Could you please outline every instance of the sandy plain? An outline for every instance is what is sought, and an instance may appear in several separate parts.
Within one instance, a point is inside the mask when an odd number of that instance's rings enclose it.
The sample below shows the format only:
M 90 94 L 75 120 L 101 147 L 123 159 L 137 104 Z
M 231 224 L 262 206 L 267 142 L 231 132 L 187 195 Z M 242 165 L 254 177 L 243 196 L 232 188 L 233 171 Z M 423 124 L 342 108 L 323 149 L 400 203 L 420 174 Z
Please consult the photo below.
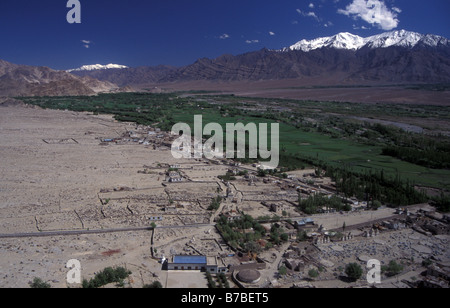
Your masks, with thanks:
M 195 187 L 187 182 L 176 188 L 162 185 L 165 179 L 165 167 L 158 168 L 159 162 L 166 164 L 176 163 L 168 152 L 137 144 L 101 145 L 101 139 L 118 137 L 135 128 L 133 124 L 116 122 L 111 116 L 96 116 L 86 113 L 46 110 L 22 105 L 0 107 L 0 234 L 8 234 L 75 231 L 80 230 L 104 230 L 110 228 L 149 227 L 150 217 L 164 213 L 164 207 L 170 204 L 170 200 L 180 200 L 180 209 L 177 214 L 169 215 L 157 226 L 175 226 L 175 228 L 158 229 L 153 237 L 157 241 L 160 253 L 182 252 L 171 246 L 174 238 L 178 239 L 182 248 L 194 237 L 212 239 L 221 237 L 210 227 L 183 228 L 186 224 L 209 224 L 209 216 L 203 211 L 217 191 L 217 184 L 206 183 Z M 0 287 L 26 287 L 35 276 L 50 282 L 53 287 L 66 287 L 67 261 L 71 259 L 79 259 L 82 265 L 82 277 L 88 279 L 107 266 L 127 266 L 133 273 L 129 282 L 134 288 L 158 280 L 165 286 L 171 287 L 167 283 L 168 275 L 161 272 L 161 264 L 151 258 L 150 249 L 152 232 L 146 230 L 114 233 L 41 237 L 6 238 L 0 239 Z M 184 190 L 195 195 L 196 199 L 182 202 Z M 210 181 L 212 175 L 205 175 L 188 166 L 192 171 L 193 178 L 207 176 Z M 141 173 L 145 166 L 152 168 L 150 173 Z M 190 164 L 190 160 L 176 162 Z M 223 170 L 216 170 L 217 174 L 224 174 Z
M 362 103 L 370 103 L 421 104 L 441 106 L 450 106 L 449 91 L 440 91 L 422 90 L 411 89 L 411 85 L 389 85 L 363 82 L 362 80 L 360 84 L 348 83 L 336 83 L 336 81 L 312 80 L 307 81 L 300 79 L 285 79 L 281 80 L 239 81 L 224 82 L 204 81 L 195 81 L 146 85 L 141 87 L 143 89 L 152 89 L 157 92 L 164 91 L 172 92 L 175 91 L 189 91 L 193 90 L 206 91 L 216 91 L 223 94 L 234 94 L 240 96 L 267 98 L 276 98 L 302 100 L 333 101 Z
M 185 273 L 163 271 L 158 258 L 179 254 L 226 255 L 233 253 L 223 242 L 213 225 L 213 216 L 206 210 L 213 198 L 227 189 L 216 177 L 225 174 L 230 167 L 191 160 L 174 160 L 169 151 L 133 143 L 102 145 L 101 139 L 119 137 L 136 128 L 134 124 L 116 122 L 111 116 L 96 116 L 87 113 L 47 110 L 21 105 L 0 106 L 0 288 L 26 287 L 35 276 L 51 283 L 52 287 L 66 287 L 67 261 L 78 258 L 82 266 L 82 277 L 88 279 L 107 266 L 124 266 L 133 273 L 125 286 L 140 287 L 158 280 L 165 287 L 203 287 L 207 285 L 203 274 L 195 273 L 195 279 Z M 423 258 L 433 255 L 446 262 L 450 260 L 447 237 L 428 239 L 411 230 L 390 232 L 373 239 L 358 238 L 341 244 L 322 244 L 316 256 L 333 264 L 315 285 L 319 287 L 336 286 L 349 287 L 347 283 L 336 280 L 340 268 L 362 256 L 379 257 L 382 261 L 415 259 L 418 265 Z M 297 215 L 292 204 L 299 198 L 295 189 L 282 189 L 275 179 L 266 183 L 256 179 L 254 186 L 240 179 L 232 183 L 231 190 L 238 199 L 238 205 L 227 201 L 222 206 L 224 212 L 239 209 L 255 217 L 273 214 L 262 203 L 281 201 L 293 219 Z M 377 212 L 366 212 L 312 216 L 317 224 L 329 229 L 340 228 L 344 221 L 348 228 L 369 221 L 388 218 L 394 215 L 393 209 L 383 209 Z M 58 235 L 43 237 L 24 237 L 2 238 L 3 234 L 106 230 L 112 228 L 145 228 L 150 226 L 149 217 L 164 216 L 164 221 L 158 221 L 154 235 L 150 230 L 136 230 L 96 234 Z M 290 244 L 267 251 L 261 257 L 269 262 L 259 286 L 271 286 Z M 165 182 L 165 172 L 170 164 L 177 164 L 186 181 L 172 185 Z M 289 287 L 305 278 L 309 268 L 305 268 L 306 273 L 292 274 L 277 283 L 282 286 Z M 239 261 L 234 258 L 223 258 L 224 266 Z M 313 170 L 292 172 L 299 177 Z M 166 208 L 174 206 L 177 211 L 169 213 Z M 151 256 L 150 247 L 154 248 L 156 259 Z M 417 271 L 414 265 L 409 272 Z

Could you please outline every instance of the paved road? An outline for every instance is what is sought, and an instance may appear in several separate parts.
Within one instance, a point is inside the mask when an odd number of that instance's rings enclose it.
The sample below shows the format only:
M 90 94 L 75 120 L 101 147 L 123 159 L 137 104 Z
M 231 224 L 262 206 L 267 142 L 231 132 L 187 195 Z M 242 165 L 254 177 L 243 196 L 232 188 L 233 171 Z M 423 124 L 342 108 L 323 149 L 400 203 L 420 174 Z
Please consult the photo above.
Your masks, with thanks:
M 59 231 L 46 232 L 24 233 L 4 234 L 0 234 L 0 239 L 5 238 L 16 238 L 39 237 L 66 236 L 75 235 L 103 234 L 110 233 L 137 231 L 149 231 L 153 229 L 150 227 L 131 227 L 129 228 L 106 229 L 100 230 L 81 230 Z M 354 229 L 364 225 L 371 224 L 399 217 L 399 215 L 393 215 L 393 209 L 384 209 L 376 212 L 368 212 L 358 213 L 358 215 L 363 215 L 363 222 L 355 223 L 349 222 L 346 227 L 346 230 Z M 311 215 L 315 220 L 316 224 L 323 224 L 330 230 L 334 229 L 339 230 L 339 226 L 342 226 L 342 221 L 349 220 L 356 217 L 331 214 L 324 214 L 320 215 Z M 156 228 L 158 229 L 190 228 L 205 227 L 215 227 L 215 223 L 211 223 L 207 224 L 199 224 L 176 226 L 162 226 Z M 406 207 L 411 210 L 426 206 L 430 206 L 427 204 L 420 204 Z M 325 224 L 323 220 L 327 215 L 329 219 L 331 219 L 329 224 Z M 288 219 L 294 221 L 305 217 L 292 217 Z M 336 218 L 340 220 L 340 222 L 335 222 Z M 367 217 L 367 215 L 374 216 L 376 217 Z M 355 214 L 353 212 L 347 215 Z
M 40 232 L 30 233 L 22 233 L 4 234 L 0 234 L 0 239 L 15 238 L 45 237 L 63 236 L 80 235 L 100 234 L 115 233 L 123 232 L 142 231 L 150 231 L 153 229 L 150 227 L 132 227 L 128 228 L 105 229 L 101 230 L 81 230 L 59 231 Z M 193 225 L 173 226 L 165 226 L 157 227 L 157 229 L 163 229 L 186 228 L 209 227 L 214 227 L 214 224 L 197 224 Z

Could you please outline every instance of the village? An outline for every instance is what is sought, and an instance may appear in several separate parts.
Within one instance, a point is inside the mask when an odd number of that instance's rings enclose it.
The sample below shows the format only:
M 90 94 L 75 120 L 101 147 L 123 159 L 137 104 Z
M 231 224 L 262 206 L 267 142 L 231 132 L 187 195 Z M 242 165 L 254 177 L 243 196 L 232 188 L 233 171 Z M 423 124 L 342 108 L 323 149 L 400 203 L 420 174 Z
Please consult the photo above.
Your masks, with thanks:
M 242 219 L 246 215 L 257 219 L 264 229 L 264 236 L 258 240 L 256 249 L 247 251 L 231 246 L 217 227 L 220 235 L 212 240 L 207 236 L 193 237 L 183 244 L 158 246 L 158 228 L 152 250 L 153 258 L 160 258 L 164 269 L 170 271 L 196 271 L 216 273 L 227 273 L 234 284 L 239 287 L 312 287 L 345 285 L 344 267 L 351 262 L 359 262 L 364 269 L 370 259 L 381 260 L 384 265 L 394 260 L 403 264 L 403 273 L 408 273 L 403 280 L 391 283 L 398 287 L 411 287 L 423 285 L 435 287 L 448 287 L 450 258 L 448 248 L 450 216 L 437 214 L 430 205 L 424 204 L 396 210 L 382 207 L 376 211 L 369 210 L 368 202 L 353 198 L 344 200 L 348 207 L 345 212 L 324 206 L 320 214 L 306 215 L 299 210 L 299 200 L 319 195 L 329 198 L 337 196 L 336 186 L 331 179 L 323 176 L 314 168 L 289 172 L 283 176 L 261 175 L 262 164 L 242 164 L 232 160 L 203 158 L 187 162 L 171 164 L 165 163 L 144 167 L 143 174 L 157 175 L 166 194 L 161 200 L 150 200 L 161 208 L 150 220 L 156 220 L 159 227 L 176 225 L 180 222 L 185 225 L 208 224 L 214 227 L 221 218 L 231 223 Z M 119 139 L 102 140 L 119 145 L 124 142 L 134 142 L 161 151 L 168 151 L 174 139 L 172 135 L 149 127 L 137 126 L 135 130 Z M 134 212 L 129 192 L 124 198 L 106 193 L 101 200 L 127 200 L 127 209 Z M 436 261 L 424 277 L 420 278 L 421 263 L 432 258 Z M 283 231 L 284 240 L 273 245 L 271 238 L 274 226 Z M 249 234 L 255 231 L 251 228 L 241 232 Z M 209 229 L 206 235 L 211 235 L 213 229 Z M 356 286 L 369 286 L 363 282 Z M 448 273 L 443 276 L 434 273 Z
M 58 111 L 21 109 L 19 117 L 13 107 L 4 112 L 3 125 L 13 132 L 16 118 L 29 120 L 23 151 L 9 163 L 23 166 L 23 172 L 3 170 L 5 180 L 22 183 L 21 188 L 13 190 L 3 182 L 1 192 L 7 202 L 1 210 L 0 250 L 2 254 L 0 280 L 2 286 L 26 286 L 33 277 L 40 277 L 58 287 L 76 287 L 67 284 L 65 263 L 71 259 L 79 259 L 83 267 L 83 275 L 88 277 L 108 266 L 123 265 L 133 273 L 125 286 L 140 287 L 158 281 L 163 287 L 192 288 L 220 286 L 234 288 L 409 287 L 449 287 L 450 245 L 450 216 L 438 213 L 427 203 L 394 210 L 383 205 L 376 210 L 369 209 L 367 202 L 353 198 L 345 199 L 337 193 L 335 183 L 313 167 L 281 174 L 261 172 L 263 166 L 258 163 L 245 164 L 225 159 L 174 159 L 169 151 L 175 136 L 152 127 L 116 122 L 111 117 Z M 391 276 L 384 270 L 381 284 L 369 284 L 364 275 L 355 281 L 349 281 L 344 270 L 348 264 L 357 263 L 366 273 L 368 260 L 378 259 L 383 267 L 395 261 L 402 269 Z M 314 214 L 306 214 L 300 210 L 299 202 L 316 196 L 328 199 L 339 198 L 345 206 L 345 210 L 324 206 Z M 2 138 L 6 149 L 16 147 L 16 142 L 6 130 Z M 37 129 L 32 125 L 46 119 L 46 126 Z M 212 283 L 204 273 L 214 274 Z M 56 130 L 62 123 L 66 123 L 65 129 Z

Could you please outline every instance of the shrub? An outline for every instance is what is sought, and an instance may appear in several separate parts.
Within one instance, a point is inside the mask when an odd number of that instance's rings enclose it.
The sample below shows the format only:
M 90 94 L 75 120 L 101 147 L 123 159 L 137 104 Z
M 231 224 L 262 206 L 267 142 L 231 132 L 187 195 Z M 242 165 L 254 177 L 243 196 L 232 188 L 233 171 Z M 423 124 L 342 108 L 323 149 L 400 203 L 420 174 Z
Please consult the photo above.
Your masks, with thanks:
M 308 273 L 309 277 L 312 278 L 317 278 L 319 276 L 319 272 L 315 269 L 311 269 Z
M 355 281 L 361 278 L 363 271 L 360 265 L 356 263 L 351 263 L 346 266 L 345 272 L 348 278 L 354 281 Z
M 279 269 L 279 274 L 283 276 L 287 274 L 287 268 L 285 266 L 281 266 Z
M 123 284 L 123 279 L 127 278 L 131 273 L 131 272 L 122 267 L 114 268 L 108 267 L 101 271 L 100 273 L 96 274 L 94 278 L 89 281 L 88 282 L 85 278 L 82 283 L 83 288 L 99 288 L 106 285 L 110 283 L 114 283 Z
M 386 276 L 390 277 L 395 276 L 399 274 L 403 271 L 403 267 L 400 263 L 399 265 L 395 260 L 391 260 L 387 266 L 382 266 L 381 271 L 386 274 Z
M 162 284 L 158 281 L 153 282 L 152 284 L 148 284 L 144 285 L 143 289 L 144 288 L 155 289 L 163 288 Z
M 37 289 L 46 289 L 51 288 L 51 286 L 50 284 L 45 282 L 40 278 L 36 278 L 38 277 L 34 278 L 33 282 L 29 282 L 30 288 Z
M 208 282 L 208 288 L 212 288 L 213 289 L 217 288 L 217 285 L 212 276 L 210 272 L 207 271 L 205 274 Z

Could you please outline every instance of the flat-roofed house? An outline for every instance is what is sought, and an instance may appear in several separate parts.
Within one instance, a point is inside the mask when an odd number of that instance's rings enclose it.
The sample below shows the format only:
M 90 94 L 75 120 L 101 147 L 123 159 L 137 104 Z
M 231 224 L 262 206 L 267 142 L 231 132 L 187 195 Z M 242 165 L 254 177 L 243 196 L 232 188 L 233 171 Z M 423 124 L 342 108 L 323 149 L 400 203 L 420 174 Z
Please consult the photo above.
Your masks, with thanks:
M 167 182 L 172 183 L 182 182 L 183 181 L 183 177 L 177 172 L 175 171 L 171 171 L 167 173 L 166 180 Z
M 310 218 L 304 218 L 306 219 L 302 219 L 295 221 L 295 225 L 297 229 L 308 226 L 314 226 L 314 220 Z
M 207 256 L 185 256 L 175 255 L 177 256 L 173 256 L 172 260 L 173 261 L 168 263 L 168 270 L 195 270 L 206 271 L 207 260 Z
M 172 257 L 172 262 L 168 262 L 167 267 L 168 270 L 181 270 L 181 271 L 185 270 L 187 271 L 192 270 L 196 270 L 204 272 L 209 272 L 214 273 L 225 272 L 227 268 L 221 267 L 219 269 L 218 263 L 216 257 L 210 257 L 198 255 L 199 256 L 190 256 L 176 255 Z

